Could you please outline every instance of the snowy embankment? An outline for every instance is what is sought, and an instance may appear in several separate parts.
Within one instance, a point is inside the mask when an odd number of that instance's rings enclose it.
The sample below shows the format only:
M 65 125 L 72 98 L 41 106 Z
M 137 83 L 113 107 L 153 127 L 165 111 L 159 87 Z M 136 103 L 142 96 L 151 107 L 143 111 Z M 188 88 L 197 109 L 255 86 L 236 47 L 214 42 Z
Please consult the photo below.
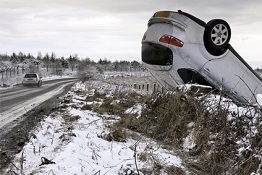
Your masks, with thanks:
M 100 114 L 87 110 L 83 110 L 83 106 L 87 104 L 93 104 L 98 105 L 102 103 L 98 101 L 86 101 L 87 96 L 93 96 L 95 91 L 104 91 L 109 97 L 114 92 L 116 87 L 108 84 L 103 84 L 100 82 L 96 82 L 85 84 L 78 82 L 64 98 L 64 100 L 58 110 L 46 117 L 32 133 L 30 140 L 24 147 L 22 151 L 16 156 L 13 162 L 8 169 L 9 172 L 12 171 L 23 174 L 61 174 L 65 175 L 78 174 L 105 174 L 109 175 L 122 174 L 137 174 L 137 170 L 146 169 L 152 169 L 156 161 L 162 166 L 171 166 L 178 167 L 183 169 L 182 160 L 172 151 L 164 149 L 154 141 L 139 134 L 130 132 L 131 137 L 122 141 L 118 141 L 108 140 L 108 136 L 110 131 L 110 126 L 120 118 L 118 116 L 105 114 Z M 141 112 L 141 108 L 137 104 L 132 108 L 127 109 L 125 113 L 135 113 L 138 118 Z M 151 160 L 143 161 L 137 157 L 143 155 L 150 155 Z
M 172 92 L 151 97 L 145 90 L 131 88 L 125 85 L 115 85 L 116 81 L 106 80 L 112 84 L 101 81 L 88 81 L 84 83 L 80 82 L 76 83 L 67 94 L 63 97 L 60 105 L 38 125 L 30 135 L 29 141 L 15 158 L 6 171 L 21 174 L 58 174 L 69 175 L 73 174 L 102 175 L 136 175 L 159 174 L 163 175 L 208 174 L 248 174 L 257 175 L 261 174 L 262 165 L 261 138 L 262 125 L 261 114 L 261 106 L 237 106 L 229 99 L 210 93 L 199 95 L 190 95 L 186 92 Z M 119 82 L 125 83 L 124 78 Z

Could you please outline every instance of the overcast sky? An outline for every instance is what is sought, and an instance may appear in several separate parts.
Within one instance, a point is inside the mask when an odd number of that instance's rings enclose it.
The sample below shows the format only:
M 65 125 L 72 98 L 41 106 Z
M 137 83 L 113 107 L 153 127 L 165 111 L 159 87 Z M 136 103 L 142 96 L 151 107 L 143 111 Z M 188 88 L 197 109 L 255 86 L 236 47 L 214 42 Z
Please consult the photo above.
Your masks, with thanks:
M 141 61 L 141 40 L 143 35 L 147 28 L 147 23 L 149 19 L 155 11 L 164 10 L 176 11 L 180 9 L 189 13 L 207 22 L 212 19 L 217 18 L 225 19 L 231 27 L 232 33 L 230 43 L 235 49 L 253 68 L 262 67 L 262 32 L 261 28 L 262 24 L 262 4 L 261 0 L 245 1 L 247 0 L 222 0 L 218 1 L 204 0 L 179 0 L 118 0 L 0 0 L 0 53 L 5 54 L 17 53 L 20 51 L 27 54 L 29 53 L 36 56 L 39 51 L 43 54 L 55 52 L 58 57 L 76 54 L 82 58 L 88 57 L 95 61 L 106 58 L 109 60 L 126 60 L 130 61 L 134 60 Z

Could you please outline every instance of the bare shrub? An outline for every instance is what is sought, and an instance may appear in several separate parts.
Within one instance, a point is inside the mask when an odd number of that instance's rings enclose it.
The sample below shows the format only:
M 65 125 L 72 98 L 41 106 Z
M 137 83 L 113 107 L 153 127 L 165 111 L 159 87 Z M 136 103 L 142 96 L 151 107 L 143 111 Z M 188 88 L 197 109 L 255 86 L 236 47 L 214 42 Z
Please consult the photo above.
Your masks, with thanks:
M 78 116 L 64 115 L 62 115 L 62 119 L 63 118 L 65 122 L 74 122 L 80 119 L 82 117 Z
M 169 166 L 165 168 L 165 171 L 167 175 L 185 175 L 186 173 L 179 167 L 173 166 Z
M 102 104 L 98 106 L 94 106 L 93 109 L 94 111 L 100 114 L 104 114 L 105 113 L 113 115 L 114 113 L 113 105 L 110 103 L 114 100 L 112 98 L 108 98 L 104 100 Z
M 134 93 L 128 94 L 130 93 L 119 93 L 119 94 L 104 98 L 102 104 L 98 106 L 94 106 L 93 110 L 98 113 L 101 114 L 106 113 L 110 115 L 118 115 L 122 117 L 126 115 L 125 112 L 126 110 L 136 104 L 143 100 L 139 94 L 132 92 Z
M 237 169 L 235 173 L 236 174 L 246 175 L 250 175 L 251 172 L 255 172 L 257 171 L 260 164 L 261 164 L 261 160 L 255 157 L 252 157 L 249 159 L 239 167 Z M 262 172 L 261 169 L 260 172 Z
M 98 92 L 96 89 L 94 93 L 95 94 L 89 95 L 86 97 L 85 101 L 100 101 L 100 100 L 105 98 L 106 96 L 106 94 L 104 93 Z
M 108 141 L 111 142 L 111 141 L 122 142 L 126 142 L 127 138 L 127 135 L 124 129 L 123 128 L 115 127 L 111 129 L 113 130 L 112 131 L 108 133 L 104 133 L 104 132 L 98 135 L 98 137 Z
M 115 124 L 119 127 L 121 126 L 148 136 L 155 139 L 162 144 L 166 144 L 177 149 L 182 150 L 185 139 L 189 134 L 189 132 L 193 132 L 195 147 L 190 150 L 186 153 L 188 169 L 197 174 L 224 174 L 227 172 L 234 174 L 238 174 L 243 172 L 246 174 L 250 173 L 259 168 L 259 163 L 251 156 L 260 155 L 262 154 L 258 151 L 253 150 L 261 150 L 262 142 L 262 130 L 260 125 L 261 121 L 259 117 L 255 120 L 253 115 L 262 116 L 259 110 L 250 107 L 244 115 L 230 109 L 230 101 L 224 100 L 222 96 L 218 100 L 214 101 L 210 100 L 210 94 L 193 96 L 182 92 L 177 92 L 158 95 L 154 95 L 145 99 L 146 108 L 143 109 L 140 119 L 130 115 L 122 115 L 121 120 Z M 248 138 L 251 147 L 249 148 L 243 143 L 244 149 L 239 156 L 239 143 Z M 250 128 L 255 126 L 258 131 L 254 133 Z M 232 117 L 229 121 L 228 116 Z M 189 127 L 192 122 L 193 126 Z M 193 159 L 196 161 L 189 161 Z M 253 161 L 246 161 L 248 160 L 255 160 Z M 140 156 L 142 160 L 144 158 Z
M 92 110 L 92 106 L 90 105 L 85 105 L 81 107 L 81 110 Z
M 85 94 L 85 92 L 81 90 L 77 89 L 79 90 L 75 90 L 74 93 L 79 96 L 84 96 Z
M 134 118 L 127 118 L 123 119 L 122 123 L 126 123 L 127 127 L 130 129 L 144 133 L 149 136 L 159 140 L 179 146 L 183 142 L 183 138 L 184 138 L 188 135 L 187 126 L 190 122 L 197 120 L 197 118 L 203 118 L 204 113 L 200 103 L 193 97 L 187 96 L 182 93 L 177 93 L 173 94 L 169 94 L 161 95 L 157 98 L 147 102 L 147 108 L 142 111 L 142 117 L 138 119 Z

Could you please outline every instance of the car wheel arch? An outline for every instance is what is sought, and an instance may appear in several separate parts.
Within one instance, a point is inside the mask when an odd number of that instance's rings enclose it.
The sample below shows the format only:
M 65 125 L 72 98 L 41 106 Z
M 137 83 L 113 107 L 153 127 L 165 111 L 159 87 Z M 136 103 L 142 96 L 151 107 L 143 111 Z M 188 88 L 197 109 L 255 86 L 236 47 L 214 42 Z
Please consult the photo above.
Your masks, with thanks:
M 213 88 L 211 89 L 216 89 L 214 85 L 209 82 L 205 77 L 198 72 L 194 70 L 186 68 L 181 68 L 177 70 L 177 72 L 180 77 L 185 84 L 190 83 L 203 85 L 210 86 Z

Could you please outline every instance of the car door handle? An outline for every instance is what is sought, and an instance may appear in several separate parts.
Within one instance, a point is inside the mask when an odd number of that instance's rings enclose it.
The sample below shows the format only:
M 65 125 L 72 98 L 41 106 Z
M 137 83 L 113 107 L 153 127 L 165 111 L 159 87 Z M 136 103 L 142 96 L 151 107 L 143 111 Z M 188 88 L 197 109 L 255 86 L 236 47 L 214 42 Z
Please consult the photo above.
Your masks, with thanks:
M 207 74 L 210 74 L 210 70 L 208 68 L 204 68 L 204 72 Z
M 237 96 L 239 94 L 235 91 L 231 91 L 231 92 L 233 96 Z

